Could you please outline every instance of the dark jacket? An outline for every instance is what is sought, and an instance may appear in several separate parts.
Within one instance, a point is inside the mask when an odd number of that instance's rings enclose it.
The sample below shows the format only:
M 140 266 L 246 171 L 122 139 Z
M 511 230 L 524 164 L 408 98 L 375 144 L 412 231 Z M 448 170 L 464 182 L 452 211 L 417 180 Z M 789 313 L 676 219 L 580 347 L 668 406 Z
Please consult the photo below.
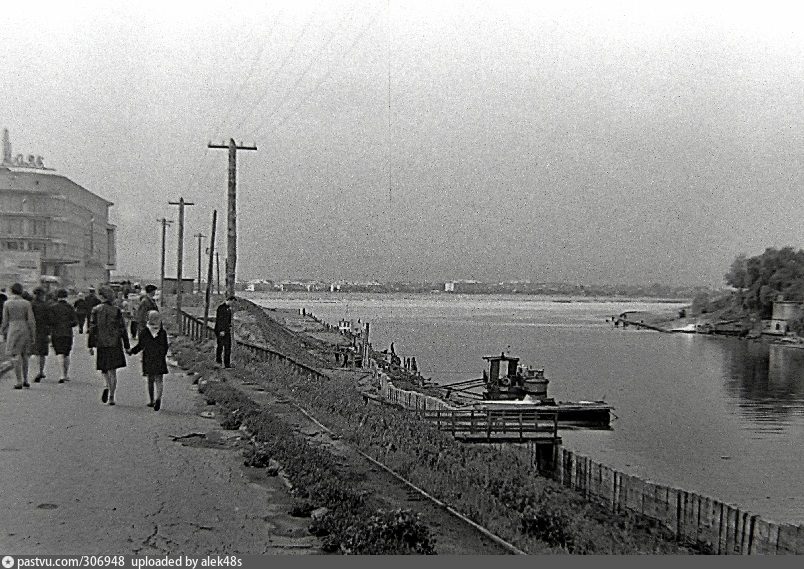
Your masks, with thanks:
M 33 300 L 31 304 L 36 324 L 37 337 L 42 338 L 46 338 L 50 332 L 49 322 L 50 320 L 50 306 L 44 301 Z
M 91 307 L 86 298 L 78 298 L 74 303 L 74 308 L 77 314 L 87 314 L 91 311 Z
M 121 341 L 125 349 L 129 349 L 129 340 L 125 324 L 121 310 L 109 303 L 104 303 L 95 307 L 90 314 L 88 344 L 88 348 L 107 348 L 119 346 Z
M 166 356 L 168 348 L 168 342 L 167 335 L 164 329 L 161 326 L 155 338 L 148 328 L 140 328 L 138 335 L 138 344 L 131 349 L 131 353 L 135 354 L 142 351 L 142 367 L 143 375 L 147 376 L 168 374 L 168 370 L 166 362 Z
M 99 305 L 103 303 L 103 302 L 99 297 L 94 294 L 90 294 L 84 299 L 86 300 L 87 310 L 88 313 L 91 312 L 94 307 Z
M 217 307 L 215 321 L 214 331 L 217 336 L 222 332 L 230 333 L 232 324 L 232 310 L 230 306 L 224 302 Z
M 75 309 L 65 300 L 60 300 L 50 306 L 50 318 L 49 322 L 52 337 L 71 337 L 73 333 L 72 328 L 77 326 L 78 322 Z
M 139 306 L 137 310 L 136 319 L 139 329 L 144 328 L 147 324 L 148 313 L 153 310 L 159 311 L 158 305 L 152 298 L 146 294 L 141 298 Z

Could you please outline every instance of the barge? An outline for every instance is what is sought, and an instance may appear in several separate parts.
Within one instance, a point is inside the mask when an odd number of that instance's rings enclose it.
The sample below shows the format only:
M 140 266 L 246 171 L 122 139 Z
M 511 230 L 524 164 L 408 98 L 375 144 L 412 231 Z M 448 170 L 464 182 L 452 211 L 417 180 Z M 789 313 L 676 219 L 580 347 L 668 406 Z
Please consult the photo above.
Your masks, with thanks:
M 547 387 L 549 380 L 545 377 L 543 368 L 536 369 L 519 365 L 519 358 L 508 356 L 503 352 L 498 356 L 486 356 L 482 358 L 488 363 L 488 369 L 484 370 L 482 378 L 467 380 L 443 386 L 447 398 L 453 393 L 459 393 L 479 400 L 472 404 L 470 408 L 514 414 L 520 414 L 524 412 L 556 412 L 559 426 L 609 429 L 613 408 L 604 401 L 581 401 L 571 402 L 557 401 L 547 395 Z M 472 391 L 484 387 L 482 394 Z

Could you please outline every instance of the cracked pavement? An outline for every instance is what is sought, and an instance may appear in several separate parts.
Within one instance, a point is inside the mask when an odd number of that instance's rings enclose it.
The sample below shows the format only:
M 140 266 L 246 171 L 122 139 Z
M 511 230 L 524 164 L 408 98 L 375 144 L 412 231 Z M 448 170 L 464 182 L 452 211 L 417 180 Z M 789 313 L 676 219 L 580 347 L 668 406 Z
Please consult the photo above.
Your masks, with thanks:
M 4 486 L 0 496 L 0 553 L 25 554 L 130 555 L 281 554 L 319 553 L 318 540 L 306 532 L 310 520 L 294 518 L 286 514 L 294 501 L 280 477 L 266 477 L 261 470 L 245 468 L 235 432 L 221 432 L 217 421 L 199 416 L 201 411 L 209 409 L 192 384 L 192 378 L 173 368 L 166 378 L 162 409 L 157 413 L 145 405 L 147 400 L 145 379 L 140 375 L 140 357 L 128 357 L 128 366 L 118 372 L 117 406 L 100 403 L 103 381 L 86 349 L 86 335 L 76 335 L 70 383 L 58 384 L 57 360 L 52 354 L 47 358 L 46 379 L 27 390 L 13 390 L 13 371 L 0 378 L 0 478 Z M 190 433 L 209 433 L 215 444 L 205 445 L 172 438 Z

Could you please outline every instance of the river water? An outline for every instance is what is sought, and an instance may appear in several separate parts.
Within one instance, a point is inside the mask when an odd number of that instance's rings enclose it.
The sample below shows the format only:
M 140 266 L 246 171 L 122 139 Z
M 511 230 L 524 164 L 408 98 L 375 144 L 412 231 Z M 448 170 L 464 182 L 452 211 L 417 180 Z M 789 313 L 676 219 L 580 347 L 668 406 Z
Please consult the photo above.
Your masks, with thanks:
M 559 400 L 605 400 L 616 408 L 611 430 L 562 430 L 564 445 L 597 461 L 656 482 L 707 495 L 781 523 L 804 523 L 804 350 L 719 337 L 616 329 L 605 319 L 626 310 L 663 312 L 675 310 L 683 305 L 630 301 L 604 302 L 567 302 L 535 297 L 443 295 L 377 295 L 301 293 L 256 293 L 245 295 L 262 306 L 282 308 L 303 308 L 333 324 L 342 318 L 371 322 L 371 340 L 375 349 L 386 349 L 392 340 L 401 357 L 415 356 L 422 375 L 444 382 L 480 377 L 485 363 L 480 356 L 498 354 L 503 350 L 522 359 L 522 363 L 544 368 L 549 381 L 549 395 Z

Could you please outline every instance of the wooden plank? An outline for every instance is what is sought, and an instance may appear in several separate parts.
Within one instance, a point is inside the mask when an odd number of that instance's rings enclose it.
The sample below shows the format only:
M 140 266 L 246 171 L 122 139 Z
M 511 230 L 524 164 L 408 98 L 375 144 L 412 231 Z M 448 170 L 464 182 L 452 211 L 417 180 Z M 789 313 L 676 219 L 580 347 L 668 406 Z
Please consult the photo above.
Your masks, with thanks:
M 714 520 L 715 516 L 715 504 L 710 498 L 701 496 L 699 499 L 699 517 L 697 542 L 706 545 L 714 551 L 717 550 L 719 526 Z
M 796 554 L 804 555 L 804 525 L 799 525 L 797 533 L 796 548 Z
M 750 553 L 762 555 L 770 554 L 770 548 L 769 544 L 770 538 L 770 527 L 768 522 L 760 518 L 755 519 L 754 533 L 754 537 Z
M 722 553 L 728 555 L 740 554 L 739 541 L 739 537 L 737 532 L 738 516 L 738 510 L 730 505 L 724 505 L 724 514 L 723 529 L 725 537 L 725 544 Z
M 768 541 L 769 554 L 776 555 L 778 547 L 779 533 L 779 525 L 773 522 L 769 522 L 769 543 Z
M 642 513 L 643 498 L 643 491 L 644 483 L 638 477 L 627 475 L 624 478 L 625 483 L 624 487 L 625 491 L 625 507 L 633 512 Z
M 791 524 L 781 524 L 778 529 L 777 554 L 782 555 L 787 555 L 796 554 L 796 544 L 798 527 Z
M 601 489 L 600 496 L 604 499 L 613 512 L 616 508 L 615 484 L 614 481 L 614 471 L 609 467 L 601 464 Z
M 748 555 L 753 531 L 754 516 L 750 512 L 742 511 L 741 514 L 741 526 L 742 534 L 741 532 L 740 553 L 742 555 Z

